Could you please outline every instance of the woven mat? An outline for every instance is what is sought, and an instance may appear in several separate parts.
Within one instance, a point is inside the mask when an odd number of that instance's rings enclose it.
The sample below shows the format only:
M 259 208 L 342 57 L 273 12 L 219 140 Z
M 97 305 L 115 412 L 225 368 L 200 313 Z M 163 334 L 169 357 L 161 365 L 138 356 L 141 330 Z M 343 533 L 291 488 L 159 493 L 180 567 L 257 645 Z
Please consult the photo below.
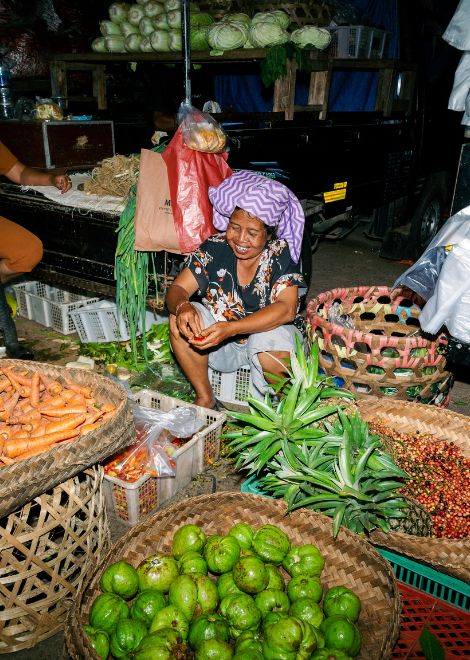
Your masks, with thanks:
M 84 209 L 111 213 L 119 216 L 125 207 L 125 199 L 109 195 L 105 196 L 100 196 L 93 194 L 88 194 L 77 189 L 78 185 L 86 181 L 91 177 L 87 174 L 80 173 L 69 175 L 72 181 L 72 189 L 68 192 L 63 194 L 56 188 L 52 186 L 22 186 L 22 190 L 33 190 L 39 192 L 47 198 L 60 205 Z

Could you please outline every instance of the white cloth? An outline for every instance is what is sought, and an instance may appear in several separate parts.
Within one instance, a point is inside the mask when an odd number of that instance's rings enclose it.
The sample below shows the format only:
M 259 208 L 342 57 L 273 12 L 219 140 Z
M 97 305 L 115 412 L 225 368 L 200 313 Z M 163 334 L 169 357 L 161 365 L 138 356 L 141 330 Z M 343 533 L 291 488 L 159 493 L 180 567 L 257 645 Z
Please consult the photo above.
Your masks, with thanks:
M 42 194 L 47 198 L 61 205 L 94 211 L 100 211 L 110 213 L 114 215 L 120 215 L 125 207 L 126 201 L 124 198 L 111 196 L 112 195 L 102 196 L 92 194 L 88 194 L 77 189 L 78 185 L 88 180 L 90 175 L 81 173 L 69 175 L 72 182 L 72 188 L 69 192 L 62 194 L 58 189 L 53 186 L 22 186 L 24 190 L 32 189 Z
M 461 124 L 466 125 L 470 125 L 470 0 L 461 0 L 452 18 L 443 35 L 443 39 L 456 48 L 460 50 L 464 51 L 461 58 L 455 73 L 453 87 L 449 99 L 448 108 L 455 111 L 464 111 Z

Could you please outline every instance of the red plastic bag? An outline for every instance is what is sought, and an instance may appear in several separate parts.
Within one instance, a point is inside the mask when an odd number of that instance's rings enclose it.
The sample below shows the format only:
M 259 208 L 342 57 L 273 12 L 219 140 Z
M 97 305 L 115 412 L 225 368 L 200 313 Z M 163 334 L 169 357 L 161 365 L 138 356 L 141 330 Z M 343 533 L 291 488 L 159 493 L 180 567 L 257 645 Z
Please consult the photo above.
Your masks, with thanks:
M 167 166 L 174 223 L 180 247 L 181 253 L 189 253 L 193 251 L 208 237 L 217 232 L 212 223 L 212 207 L 208 195 L 208 186 L 216 186 L 233 173 L 227 162 L 227 152 L 213 154 L 196 151 L 186 146 L 184 142 L 180 126 L 162 155 Z

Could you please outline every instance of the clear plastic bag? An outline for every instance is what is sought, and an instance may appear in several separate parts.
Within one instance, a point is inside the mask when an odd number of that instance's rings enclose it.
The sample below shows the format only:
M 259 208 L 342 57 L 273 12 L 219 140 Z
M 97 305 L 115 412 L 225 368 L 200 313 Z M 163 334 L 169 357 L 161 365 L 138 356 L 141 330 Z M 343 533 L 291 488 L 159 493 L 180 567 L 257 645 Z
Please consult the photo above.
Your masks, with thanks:
M 166 412 L 156 409 L 143 407 L 131 401 L 131 406 L 136 426 L 138 422 L 154 425 L 167 430 L 176 438 L 188 438 L 192 436 L 204 426 L 204 422 L 197 418 L 196 409 L 185 406 L 177 407 L 170 411 Z
M 199 110 L 187 102 L 183 102 L 180 106 L 177 116 L 177 123 L 181 128 L 185 145 L 191 149 L 205 153 L 220 153 L 224 151 L 228 151 L 228 140 L 227 135 L 218 122 L 208 113 Z
M 343 308 L 341 304 L 337 302 L 334 302 L 328 311 L 328 321 L 349 329 L 354 329 L 355 326 L 350 316 L 343 313 Z
M 393 287 L 403 286 L 408 288 L 416 293 L 422 298 L 427 301 L 433 294 L 443 264 L 448 252 L 445 247 L 440 246 L 436 246 L 423 254 L 418 261 L 414 264 L 398 278 Z

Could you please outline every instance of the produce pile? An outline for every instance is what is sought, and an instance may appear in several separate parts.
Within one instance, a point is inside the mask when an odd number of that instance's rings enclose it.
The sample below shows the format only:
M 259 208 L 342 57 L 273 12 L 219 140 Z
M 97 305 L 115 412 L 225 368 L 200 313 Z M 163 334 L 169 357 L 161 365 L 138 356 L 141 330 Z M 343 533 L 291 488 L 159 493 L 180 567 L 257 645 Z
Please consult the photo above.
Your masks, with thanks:
M 470 458 L 464 457 L 459 447 L 447 441 L 437 441 L 431 436 L 424 434 L 407 434 L 394 430 L 379 420 L 370 424 L 372 432 L 378 434 L 391 449 L 397 464 L 407 473 L 408 477 L 405 486 L 399 491 L 419 502 L 432 518 L 434 535 L 439 538 L 461 539 L 470 538 Z
M 132 188 L 137 182 L 140 165 L 140 157 L 136 155 L 124 156 L 118 154 L 110 158 L 103 159 L 98 167 L 93 168 L 90 178 L 85 181 L 83 185 L 84 192 L 88 194 L 95 194 L 101 196 L 109 195 L 126 198 Z
M 290 25 L 290 17 L 286 12 L 279 10 L 256 12 L 253 17 L 241 12 L 227 14 L 219 21 L 215 21 L 211 14 L 199 11 L 197 3 L 191 3 L 190 14 L 190 38 L 191 48 L 196 51 L 208 51 L 217 56 L 225 51 L 243 48 L 265 48 L 281 45 L 290 42 L 300 48 L 314 48 L 322 51 L 330 45 L 331 37 L 329 30 L 313 25 L 307 25 L 289 31 Z M 109 9 L 109 20 L 100 21 L 100 29 L 102 36 L 93 40 L 92 49 L 97 52 L 178 52 L 182 50 L 181 27 L 181 0 L 138 0 L 137 4 L 117 2 L 112 4 Z
M 292 377 L 278 385 L 285 395 L 277 402 L 268 394 L 264 402 L 249 399 L 250 413 L 231 412 L 230 416 L 239 422 L 239 427 L 225 434 L 239 469 L 247 470 L 249 475 L 257 475 L 262 489 L 276 497 L 282 497 L 287 501 L 290 511 L 305 506 L 333 518 L 333 536 L 336 537 L 342 525 L 357 533 L 369 533 L 377 528 L 387 532 L 416 518 L 410 516 L 410 510 L 417 508 L 399 492 L 407 475 L 383 449 L 378 437 L 370 433 L 367 424 L 354 412 L 344 413 L 341 399 L 352 397 L 350 393 L 334 386 L 333 378 L 318 374 L 318 345 L 314 343 L 308 361 L 305 356 L 301 343 L 297 342 L 296 354 L 291 356 Z M 420 518 L 421 510 L 416 515 Z
M 237 522 L 226 535 L 206 535 L 201 527 L 189 523 L 177 529 L 172 540 L 172 554 L 156 553 L 143 560 L 136 568 L 122 559 L 105 568 L 100 579 L 101 592 L 92 603 L 85 631 L 99 658 L 132 658 L 136 660 L 164 660 L 172 658 L 203 660 L 215 659 L 220 660 L 347 660 L 358 655 L 361 645 L 360 621 L 361 601 L 355 593 L 345 586 L 326 587 L 320 582 L 325 559 L 313 544 L 292 545 L 284 531 L 271 524 L 262 525 L 256 531 L 245 522 Z
M 0 369 L 0 467 L 35 456 L 63 443 L 71 441 L 96 429 L 112 417 L 116 412 L 116 407 L 109 403 L 97 405 L 91 387 L 81 386 L 66 378 L 64 384 L 50 378 L 41 371 L 16 370 L 6 367 Z

